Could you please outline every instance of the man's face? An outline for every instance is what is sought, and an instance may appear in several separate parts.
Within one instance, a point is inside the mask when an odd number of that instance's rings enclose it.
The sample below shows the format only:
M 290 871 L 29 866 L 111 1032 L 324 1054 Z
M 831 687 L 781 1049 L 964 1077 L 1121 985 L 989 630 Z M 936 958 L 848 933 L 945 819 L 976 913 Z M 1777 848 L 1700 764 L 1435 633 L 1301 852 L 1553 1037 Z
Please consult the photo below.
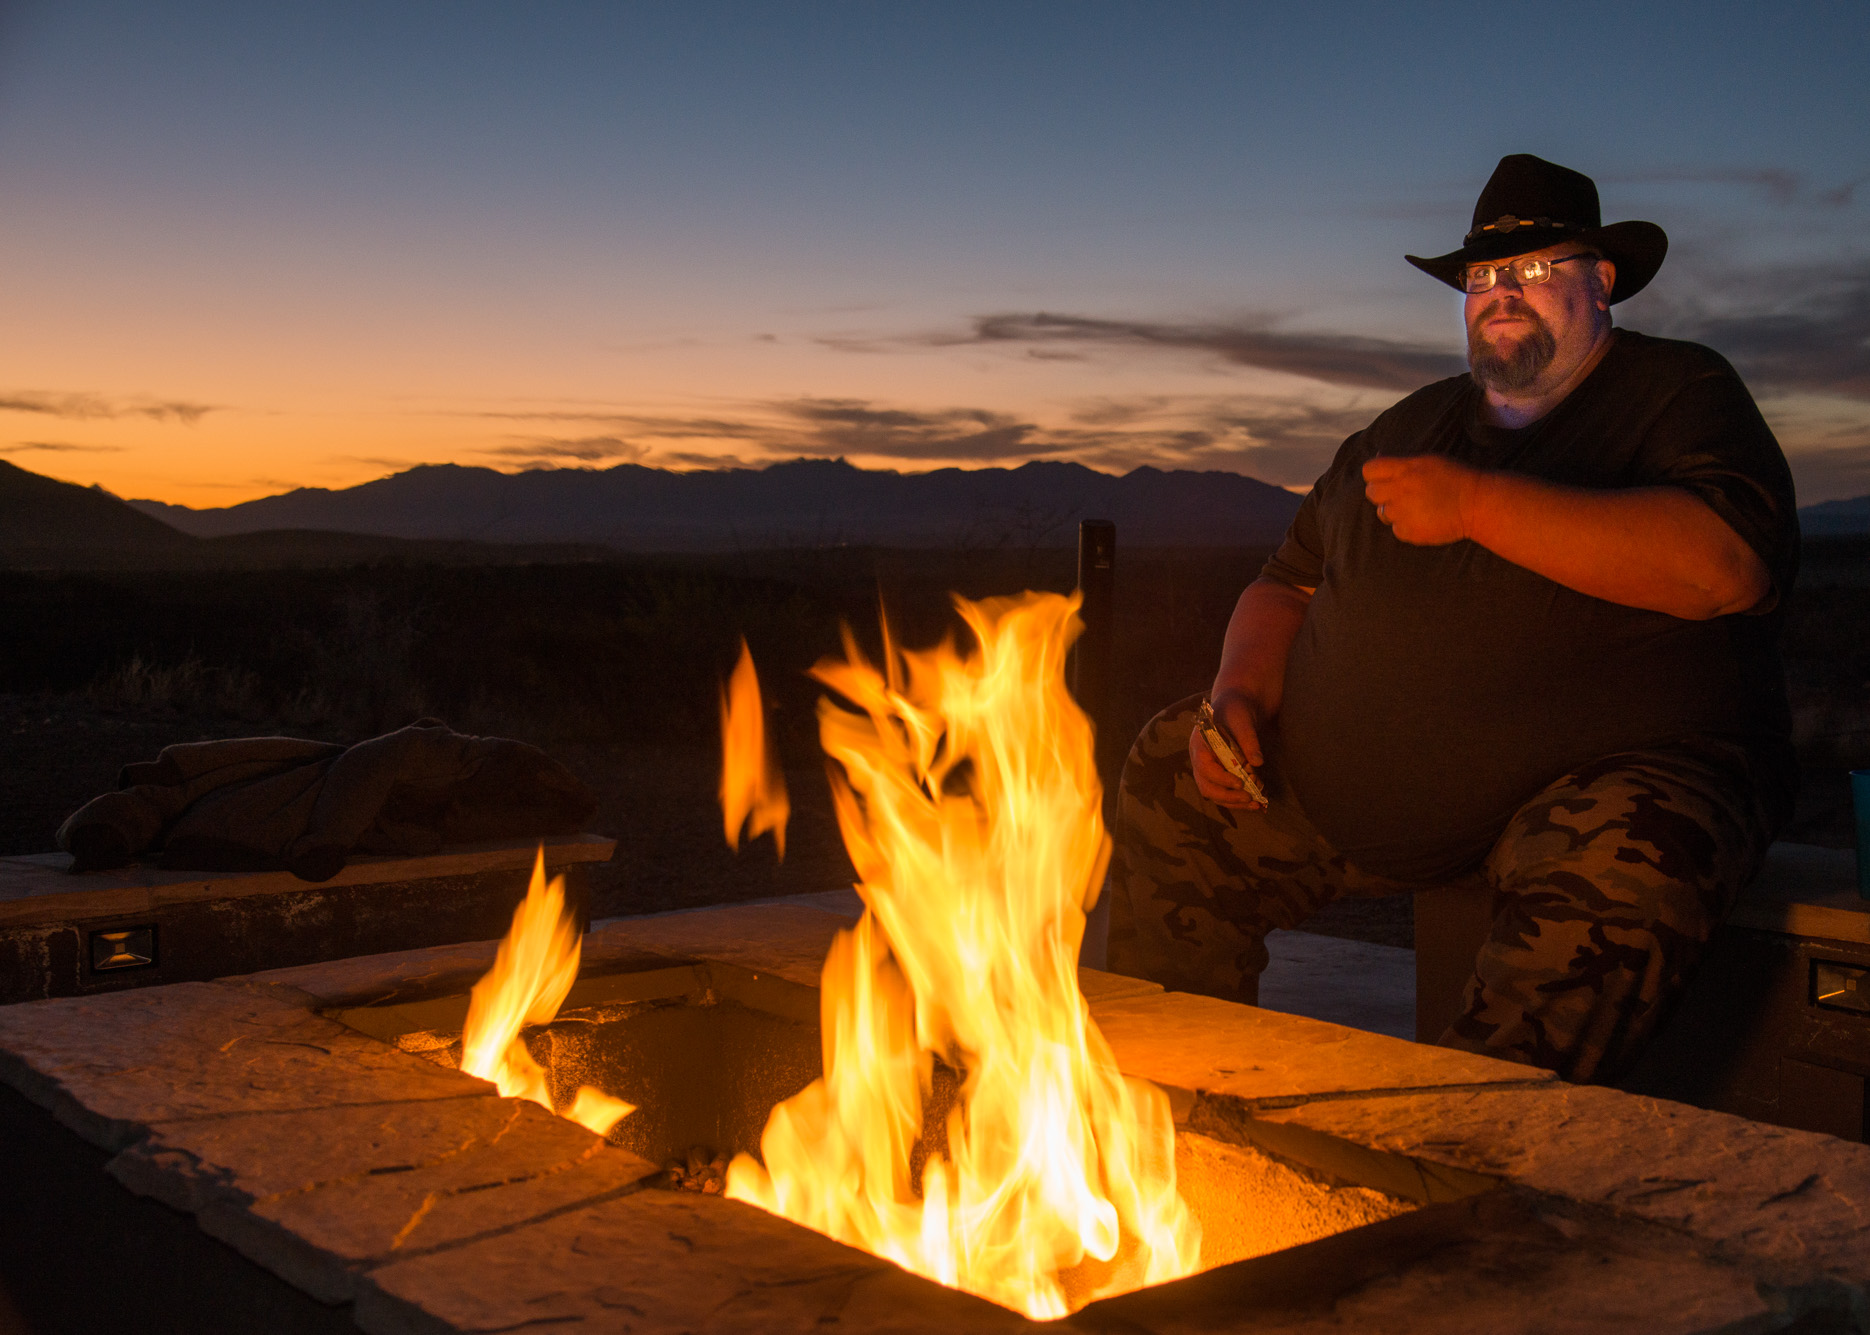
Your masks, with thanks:
M 1608 324 L 1608 294 L 1614 278 L 1614 266 L 1604 260 L 1578 259 L 1554 266 L 1547 282 L 1522 287 L 1509 266 L 1517 256 L 1495 262 L 1498 275 L 1493 289 L 1466 297 L 1465 311 L 1470 369 L 1483 387 L 1507 393 L 1535 396 L 1561 385 L 1589 358 Z M 1553 261 L 1588 252 L 1574 243 L 1526 253 Z

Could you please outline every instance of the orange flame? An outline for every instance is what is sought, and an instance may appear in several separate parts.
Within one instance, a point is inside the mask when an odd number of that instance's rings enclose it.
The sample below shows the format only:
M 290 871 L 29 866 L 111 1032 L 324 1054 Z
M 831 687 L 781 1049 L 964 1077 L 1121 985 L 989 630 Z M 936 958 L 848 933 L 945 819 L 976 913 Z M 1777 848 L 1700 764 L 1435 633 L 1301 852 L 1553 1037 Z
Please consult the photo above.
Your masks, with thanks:
M 885 673 L 865 662 L 847 629 L 844 662 L 821 662 L 813 673 L 863 712 L 820 702 L 821 742 L 835 761 L 834 798 L 868 911 L 833 947 L 821 980 L 825 1078 L 774 1110 L 760 1143 L 765 1166 L 743 1154 L 729 1168 L 727 1194 L 1042 1320 L 1061 1316 L 1089 1299 L 1189 1274 L 1199 1263 L 1200 1229 L 1175 1190 L 1173 1125 L 1166 1095 L 1150 1084 L 1122 1076 L 1081 995 L 1075 966 L 1088 908 L 1095 900 L 1108 856 L 1089 722 L 1064 689 L 1064 654 L 1079 628 L 1076 598 L 1032 594 L 956 605 L 980 646 L 964 657 L 948 642 L 931 651 L 898 653 L 885 634 Z M 964 1075 L 946 1126 L 946 1155 L 930 1151 L 917 1192 L 911 1166 L 938 1055 Z
M 721 692 L 723 763 L 719 790 L 727 842 L 738 852 L 743 825 L 750 840 L 772 830 L 778 855 L 783 861 L 789 806 L 783 775 L 765 733 L 761 695 L 752 656 L 743 637 L 740 656 L 729 683 Z
M 472 989 L 463 1042 L 462 1071 L 495 1082 L 502 1097 L 522 1097 L 554 1110 L 547 1079 L 519 1036 L 522 1027 L 549 1023 L 556 1015 L 578 974 L 582 944 L 574 921 L 566 906 L 562 875 L 547 881 L 541 844 L 526 895 L 515 912 L 512 926 L 500 944 L 494 965 Z M 635 1107 L 587 1086 L 580 1088 L 566 1116 L 602 1136 Z

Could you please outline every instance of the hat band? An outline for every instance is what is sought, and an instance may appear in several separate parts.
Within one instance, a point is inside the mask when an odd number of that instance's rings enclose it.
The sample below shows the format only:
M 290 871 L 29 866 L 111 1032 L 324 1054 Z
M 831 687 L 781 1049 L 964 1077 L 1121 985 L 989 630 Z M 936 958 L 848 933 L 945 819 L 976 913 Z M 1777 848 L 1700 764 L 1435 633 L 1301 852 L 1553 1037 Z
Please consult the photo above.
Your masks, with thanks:
M 1572 224 L 1542 216 L 1534 218 L 1522 218 L 1506 213 L 1494 221 L 1473 228 L 1464 238 L 1464 244 L 1470 244 L 1488 233 L 1508 234 L 1520 228 L 1545 227 L 1561 230 L 1568 229 Z

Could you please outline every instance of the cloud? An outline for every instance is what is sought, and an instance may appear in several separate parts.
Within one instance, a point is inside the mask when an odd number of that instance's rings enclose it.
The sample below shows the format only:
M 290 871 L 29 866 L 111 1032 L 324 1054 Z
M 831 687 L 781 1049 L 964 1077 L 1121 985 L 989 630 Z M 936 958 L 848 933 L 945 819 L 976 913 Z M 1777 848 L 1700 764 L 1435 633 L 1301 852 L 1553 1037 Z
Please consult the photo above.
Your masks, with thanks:
M 100 453 L 123 452 L 124 447 L 107 445 L 83 444 L 63 442 L 35 442 L 19 442 L 9 446 L 0 446 L 0 454 L 15 454 L 31 452 L 72 453 Z
M 175 400 L 162 400 L 138 396 L 113 398 L 93 393 L 53 393 L 34 391 L 0 392 L 0 411 L 30 413 L 77 420 L 115 419 L 125 417 L 144 417 L 152 420 L 194 425 L 206 414 L 218 410 L 218 406 Z
M 1670 285 L 1672 291 L 1690 290 L 1689 297 L 1658 297 L 1645 304 L 1644 329 L 1708 344 L 1726 355 L 1756 391 L 1764 394 L 1806 391 L 1870 400 L 1870 259 L 1728 271 L 1720 281 Z
M 449 415 L 494 421 L 576 424 L 610 429 L 614 434 L 665 439 L 737 439 L 759 431 L 744 420 L 721 417 L 686 417 L 646 414 L 619 410 L 606 405 L 584 408 L 521 408 L 472 410 Z
M 1401 394 L 1355 386 L 1274 394 L 1087 396 L 1042 417 L 971 405 L 910 406 L 857 398 L 806 397 L 746 401 L 702 416 L 630 414 L 604 406 L 519 408 L 476 411 L 471 416 L 496 421 L 611 426 L 587 435 L 512 435 L 480 452 L 490 461 L 524 467 L 623 460 L 673 468 L 757 467 L 795 458 L 851 458 L 872 466 L 1016 466 L 1035 459 L 1069 458 L 1103 470 L 1126 472 L 1139 466 L 1242 472 L 1279 485 L 1308 486 L 1321 473 L 1342 441 Z M 703 440 L 717 448 L 695 448 Z
M 1810 183 L 1805 173 L 1781 167 L 1754 166 L 1675 169 L 1664 169 L 1600 177 L 1601 182 L 1614 185 L 1734 185 L 1753 192 L 1784 209 L 1810 204 L 1825 209 L 1841 209 L 1852 204 L 1856 189 L 1870 177 L 1860 176 L 1835 185 L 1817 185 Z
M 1348 334 L 1279 332 L 1266 320 L 1245 320 L 1233 323 L 1182 323 L 1106 318 L 1039 312 L 976 316 L 968 333 L 927 335 L 910 341 L 932 346 L 1028 344 L 1053 353 L 1059 348 L 1100 346 L 1174 350 L 1215 357 L 1229 363 L 1319 380 L 1329 384 L 1388 390 L 1410 390 L 1466 369 L 1460 354 L 1430 345 Z M 856 340 L 826 341 L 827 346 L 858 351 Z
M 478 452 L 495 457 L 536 462 L 543 462 L 560 459 L 573 459 L 588 463 L 619 459 L 629 461 L 640 459 L 647 453 L 645 448 L 615 435 L 592 435 L 576 438 L 516 437 L 509 444 L 489 448 Z
M 1095 399 L 1077 405 L 1071 416 L 1075 427 L 1045 433 L 1076 460 L 1111 471 L 1124 472 L 1140 466 L 1238 472 L 1282 486 L 1308 487 L 1324 470 L 1346 437 L 1367 425 L 1382 407 L 1356 395 L 1329 403 L 1287 396 L 1236 395 L 1228 396 L 1148 396 L 1130 400 Z
M 912 460 L 929 459 L 987 462 L 1029 458 L 1058 452 L 1063 447 L 1041 440 L 1034 425 L 1001 413 L 973 407 L 923 411 L 872 407 L 867 401 L 843 399 L 799 399 L 775 405 L 802 428 L 793 439 L 782 431 L 767 448 L 830 457 L 852 454 Z
M 1388 400 L 1372 403 L 1366 393 L 1340 394 L 1331 402 L 1267 395 L 1094 397 L 1069 405 L 1061 423 L 1049 425 L 979 408 L 919 410 L 880 406 L 861 400 L 801 399 L 774 405 L 794 426 L 782 420 L 761 434 L 760 445 L 769 457 L 854 457 L 928 464 L 1017 465 L 1034 459 L 1064 457 L 1106 471 L 1127 472 L 1139 466 L 1241 472 L 1280 485 L 1309 485 L 1322 472 L 1345 437 L 1366 425 Z

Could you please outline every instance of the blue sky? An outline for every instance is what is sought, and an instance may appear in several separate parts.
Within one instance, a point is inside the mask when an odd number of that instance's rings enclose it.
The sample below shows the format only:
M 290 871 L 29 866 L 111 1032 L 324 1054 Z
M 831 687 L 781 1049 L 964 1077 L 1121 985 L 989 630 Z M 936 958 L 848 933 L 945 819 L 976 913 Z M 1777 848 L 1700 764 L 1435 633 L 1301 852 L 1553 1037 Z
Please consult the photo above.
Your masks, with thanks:
M 157 499 L 220 505 L 296 485 L 349 485 L 420 461 L 529 466 L 749 463 L 814 453 L 905 469 L 1073 457 L 1102 468 L 1215 466 L 1303 487 L 1345 435 L 1414 385 L 1459 366 L 1458 298 L 1400 259 L 1454 248 L 1497 157 L 1528 150 L 1593 174 L 1609 220 L 1648 217 L 1670 231 L 1672 256 L 1651 290 L 1617 309 L 1629 327 L 1707 341 L 1739 364 L 1788 449 L 1805 502 L 1870 492 L 1870 7 L 1864 4 L 1535 6 L 1155 4 L 127 4 L 62 0 L 0 9 L 0 231 L 9 287 L 0 369 L 0 454 L 26 467 Z

